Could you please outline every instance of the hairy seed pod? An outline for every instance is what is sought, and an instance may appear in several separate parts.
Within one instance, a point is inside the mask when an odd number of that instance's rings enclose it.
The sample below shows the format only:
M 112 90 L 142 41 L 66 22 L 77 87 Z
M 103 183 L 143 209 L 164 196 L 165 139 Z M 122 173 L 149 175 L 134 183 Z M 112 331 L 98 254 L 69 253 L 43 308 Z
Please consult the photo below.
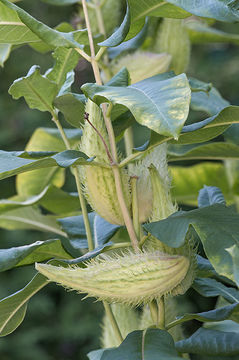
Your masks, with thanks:
M 88 166 L 79 166 L 80 171 L 81 181 L 83 185 L 86 198 L 91 207 L 103 218 L 113 224 L 124 225 L 124 222 L 118 200 L 113 172 L 110 168 L 86 165 Z M 86 120 L 83 130 L 83 135 L 81 141 L 80 150 L 85 153 L 90 157 L 95 156 L 95 160 L 102 163 L 109 164 L 109 160 L 105 146 L 109 148 L 109 141 L 102 114 L 100 107 L 90 100 L 88 100 L 85 109 L 92 124 L 91 126 Z M 127 207 L 130 208 L 131 202 L 129 183 L 129 176 L 123 169 L 121 172 L 122 185 Z M 92 126 L 93 125 L 95 127 L 104 139 L 105 145 L 100 137 Z
M 139 329 L 139 316 L 136 310 L 129 306 L 120 304 L 111 304 L 111 308 L 121 333 L 124 340 L 128 334 L 133 331 Z M 102 347 L 105 348 L 117 347 L 119 344 L 115 335 L 108 317 L 105 315 L 103 319 L 102 330 L 102 337 L 101 339 Z
M 158 212 L 165 212 L 164 208 L 171 208 L 173 211 L 165 216 L 166 217 L 176 210 L 172 205 L 171 199 L 169 195 L 170 185 L 170 178 L 168 174 L 167 159 L 166 160 L 167 152 L 167 148 L 166 144 L 161 144 L 151 151 L 146 154 L 143 158 L 134 164 L 131 168 L 131 175 L 134 175 L 138 177 L 137 186 L 138 199 L 139 213 L 139 221 L 142 223 L 148 221 L 150 218 L 152 222 L 153 221 L 160 220 Z M 156 175 L 155 176 L 161 179 L 161 188 L 158 187 L 159 192 L 154 189 L 156 187 L 155 182 L 152 181 L 153 171 L 151 168 L 152 166 L 155 171 Z M 156 219 L 152 219 L 154 213 L 155 215 Z
M 105 256 L 93 259 L 86 263 L 86 268 L 66 268 L 43 264 L 36 264 L 36 269 L 50 280 L 55 282 L 67 288 L 79 291 L 81 293 L 86 293 L 90 296 L 112 303 L 117 302 L 134 306 L 144 303 L 147 303 L 162 296 L 173 292 L 176 287 L 182 282 L 186 275 L 190 266 L 189 261 L 185 256 L 164 254 L 156 250 L 153 252 L 127 253 L 120 256 L 116 255 L 112 257 Z
M 111 70 L 114 75 L 123 68 L 121 67 L 126 67 L 129 72 L 131 81 L 132 84 L 157 74 L 166 72 L 168 70 L 171 59 L 171 55 L 165 53 L 159 54 L 148 52 L 138 50 L 132 54 L 124 55 L 117 58 L 111 62 Z
M 186 71 L 188 67 L 190 59 L 190 42 L 189 38 L 188 33 L 184 25 L 184 21 L 179 19 L 173 19 L 165 18 L 162 22 L 159 35 L 156 40 L 155 44 L 154 49 L 161 53 L 162 52 L 166 52 L 172 56 L 172 60 L 170 68 L 172 70 L 177 74 L 179 74 Z

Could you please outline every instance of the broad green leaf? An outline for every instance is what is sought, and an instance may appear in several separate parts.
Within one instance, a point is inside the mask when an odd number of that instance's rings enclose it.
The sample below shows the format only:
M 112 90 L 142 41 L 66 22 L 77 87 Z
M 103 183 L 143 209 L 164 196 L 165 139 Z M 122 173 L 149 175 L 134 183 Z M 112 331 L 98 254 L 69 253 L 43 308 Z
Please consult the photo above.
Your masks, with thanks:
M 196 20 L 191 20 L 191 19 L 187 21 L 186 20 L 185 24 L 187 31 L 188 31 L 191 42 L 197 44 L 203 43 L 203 44 L 212 42 L 229 43 L 239 45 L 239 35 L 237 34 L 227 33 L 223 31 L 210 27 L 206 24 L 200 21 Z
M 18 99 L 23 96 L 29 107 L 33 109 L 37 109 L 41 111 L 48 111 L 53 114 L 53 102 L 58 92 L 58 88 L 57 84 L 51 81 L 45 77 L 40 74 L 40 67 L 34 65 L 29 71 L 27 75 L 14 81 L 9 89 L 9 93 L 13 96 L 14 99 Z
M 195 229 L 202 242 L 206 254 L 216 271 L 221 275 L 227 277 L 233 281 L 234 279 L 232 258 L 228 252 L 227 249 L 239 242 L 239 215 L 229 208 L 228 208 L 221 204 L 214 204 L 214 205 L 186 212 L 178 211 L 165 220 L 144 225 L 144 228 L 157 238 L 168 245 L 174 247 L 180 247 L 183 243 L 190 224 Z
M 0 249 L 0 272 L 5 271 L 17 266 L 29 265 L 35 262 L 39 262 L 51 259 L 56 257 L 59 258 L 64 258 L 68 259 L 72 257 L 64 250 L 61 244 L 61 241 L 57 239 L 52 239 L 50 240 L 42 241 L 38 241 L 29 245 L 27 245 L 5 249 Z
M 43 276 L 41 274 L 37 274 L 31 281 L 28 285 L 27 285 L 21 290 L 14 294 L 7 297 L 0 301 L 0 336 L 5 336 L 13 332 L 21 323 L 24 319 L 27 307 L 27 303 L 29 299 L 39 291 L 46 285 L 48 284 L 48 280 Z
M 220 21 L 229 22 L 235 22 L 239 21 L 239 15 L 238 10 L 234 9 L 231 5 L 232 1 L 230 0 L 211 0 L 205 3 L 205 0 L 166 0 L 170 3 L 176 5 L 185 10 L 196 16 L 215 19 Z
M 227 332 L 205 329 L 206 328 L 201 328 L 195 332 L 192 336 L 184 340 L 177 342 L 176 345 L 177 350 L 183 353 L 185 352 L 188 353 L 204 355 L 211 355 L 215 356 L 222 355 L 220 356 L 230 355 L 230 356 L 239 354 L 239 349 L 238 334 L 233 332 Z
M 225 286 L 220 282 L 210 278 L 196 278 L 192 286 L 199 293 L 203 296 L 208 297 L 212 297 L 221 296 L 226 299 L 229 303 L 233 304 L 235 302 L 239 304 L 239 291 L 234 288 Z
M 74 211 L 80 210 L 80 204 L 79 200 L 78 193 L 68 193 L 54 186 L 50 186 L 45 196 L 39 201 L 40 205 L 49 211 L 56 214 L 63 214 L 70 213 Z
M 55 60 L 55 63 L 51 71 L 47 73 L 47 78 L 52 81 L 56 83 L 58 87 L 58 89 L 60 89 L 64 83 L 66 79 L 67 73 L 74 69 L 78 62 L 80 56 L 78 52 L 74 49 L 70 48 L 59 47 L 54 51 L 53 55 L 52 55 Z
M 172 72 L 155 76 L 126 87 L 103 86 L 99 86 L 95 84 L 86 84 L 81 87 L 85 94 L 98 104 L 108 101 L 114 104 L 120 104 L 125 106 L 131 111 L 137 122 L 155 131 L 160 134 L 172 136 L 177 138 L 188 115 L 190 99 L 190 88 L 185 74 L 172 77 Z
M 190 106 L 193 110 L 198 111 L 202 111 L 206 112 L 209 116 L 212 116 L 217 114 L 222 110 L 227 107 L 230 106 L 230 103 L 222 97 L 218 91 L 218 90 L 213 87 L 212 88 L 207 94 L 205 91 L 196 92 L 192 92 L 191 102 Z M 204 83 L 202 83 L 206 85 L 208 84 Z
M 172 178 L 172 186 L 171 190 L 173 198 L 180 204 L 184 204 L 196 206 L 198 194 L 200 190 L 204 185 L 211 186 L 216 186 L 220 188 L 227 202 L 231 203 L 233 199 L 231 191 L 228 183 L 224 165 L 220 163 L 206 162 L 202 162 L 192 166 L 185 167 L 177 166 L 171 166 L 169 167 Z
M 223 142 L 213 142 L 215 143 L 202 144 L 204 145 L 189 146 L 185 145 L 185 146 L 170 145 L 168 149 L 169 157 L 169 161 L 193 160 L 195 159 L 210 160 L 217 160 L 234 159 L 239 160 L 239 146 L 234 144 Z
M 85 105 L 85 98 L 83 95 L 79 94 L 70 93 L 66 93 L 62 95 L 57 97 L 54 102 L 54 106 L 60 110 L 63 114 L 67 122 L 73 126 L 77 128 L 81 127 L 83 122 L 84 117 Z
M 50 5 L 59 6 L 71 5 L 80 2 L 77 0 L 40 0 L 43 2 L 50 4 Z
M 175 326 L 184 322 L 189 321 L 194 319 L 201 322 L 217 322 L 222 321 L 228 319 L 234 319 L 238 317 L 239 311 L 239 303 L 235 303 L 230 305 L 222 307 L 217 309 L 199 313 L 188 313 L 184 315 L 177 318 L 178 319 L 174 321 L 171 323 Z M 170 324 L 168 324 L 167 328 L 171 328 Z
M 212 186 L 208 186 L 204 185 L 203 190 L 202 188 L 199 192 L 198 201 L 198 206 L 201 207 L 209 206 L 217 203 L 221 203 L 225 205 L 226 205 L 226 203 L 223 195 L 221 191 L 218 187 Z
M 66 234 L 62 231 L 54 218 L 49 216 L 42 215 L 39 210 L 32 207 L 23 208 L 9 211 L 1 215 L 0 216 L 0 227 L 8 230 L 12 230 L 31 229 L 40 231 L 53 233 L 61 236 L 66 237 Z
M 17 292 L 5 298 L 0 301 L 0 336 L 5 336 L 13 332 L 22 322 L 25 316 L 26 311 L 28 302 L 31 298 L 33 296 L 45 286 L 49 283 L 48 279 L 47 279 L 42 275 L 38 273 L 33 278 L 24 288 Z M 50 260 L 48 264 L 58 265 L 59 261 L 54 260 Z M 64 267 L 64 262 L 60 264 Z
M 40 201 L 46 194 L 48 190 L 48 187 L 46 187 L 40 194 L 33 196 L 32 196 L 29 198 L 23 199 L 19 198 L 19 196 L 11 198 L 12 199 L 4 199 L 0 200 L 0 214 L 7 211 L 15 209 L 34 205 Z
M 19 157 L 18 154 L 21 156 L 25 152 L 21 152 L 17 154 L 17 156 L 15 152 L 10 152 L 0 151 L 0 179 L 1 179 L 15 175 L 28 171 L 33 170 L 44 168 L 59 166 L 65 168 L 75 165 L 89 165 L 89 164 L 93 165 L 92 159 L 90 159 L 83 153 L 79 151 L 73 150 L 67 150 L 52 156 L 39 159 L 37 160 L 33 158 L 31 159 Z
M 130 83 L 130 76 L 129 72 L 126 67 L 123 67 L 106 83 L 107 86 L 120 86 L 124 87 L 129 85 Z
M 213 278 L 228 285 L 233 286 L 235 285 L 234 282 L 227 278 L 223 276 L 221 276 L 217 273 L 208 259 L 206 259 L 199 255 L 196 255 L 197 261 L 197 276 L 201 278 Z
M 88 44 L 88 38 L 86 29 L 70 33 L 61 32 L 50 28 L 30 15 L 25 11 L 19 7 L 12 3 L 7 0 L 1 0 L 1 6 L 5 5 L 9 9 L 11 9 L 11 16 L 13 19 L 15 15 L 15 21 L 19 22 L 18 20 L 20 17 L 21 23 L 26 24 L 23 28 L 23 34 L 29 31 L 30 36 L 34 35 L 35 41 L 39 41 L 39 38 L 46 43 L 54 47 L 68 47 L 72 48 L 79 47 L 83 44 Z M 13 40 L 19 30 L 13 27 L 11 29 Z M 22 39 L 22 43 L 27 43 L 33 41 L 26 39 L 24 34 L 24 39 Z M 8 36 L 5 41 L 8 43 L 10 43 Z M 75 39 L 76 37 L 80 44 L 76 41 Z M 23 37 L 22 33 L 19 37 Z M 5 36 L 6 29 L 3 35 Z M 10 32 L 8 28 L 7 33 Z
M 235 106 L 230 106 L 225 108 L 217 114 L 204 120 L 194 124 L 184 126 L 177 142 L 173 137 L 167 137 L 160 135 L 153 131 L 148 145 L 147 150 L 150 150 L 156 146 L 167 141 L 174 144 L 188 144 L 199 143 L 207 141 L 212 139 L 221 134 L 228 129 L 231 124 L 235 124 L 239 123 L 239 107 Z
M 74 216 L 58 219 L 58 222 L 61 224 L 63 231 L 67 233 L 70 240 L 71 245 L 76 249 L 86 248 L 88 247 L 85 227 L 84 220 L 82 215 L 78 216 Z M 109 223 L 94 212 L 88 214 L 92 234 L 95 248 L 97 248 L 102 245 L 106 243 L 115 233 L 119 229 L 119 225 L 114 225 Z
M 0 66 L 3 67 L 5 62 L 8 58 L 10 54 L 11 50 L 11 45 L 9 44 L 0 44 Z
M 35 170 L 18 175 L 16 181 L 16 185 L 17 191 L 19 195 L 29 196 L 39 194 L 44 188 L 50 184 L 54 184 L 55 186 L 59 187 L 63 186 L 65 180 L 64 175 L 64 170 L 54 167 L 50 169 L 49 168 L 43 169 Z M 25 151 L 51 151 L 60 152 L 65 150 L 65 145 L 58 130 L 50 128 L 37 128 L 32 135 L 26 146 Z M 79 143 L 82 134 L 82 130 L 70 129 L 64 129 L 71 146 L 74 147 Z
M 15 11 L 11 9 L 6 6 L 0 1 L 0 43 L 10 45 L 8 44 L 15 45 L 22 44 L 30 42 L 37 42 L 41 41 L 38 36 L 31 31 L 20 19 Z
M 233 266 L 234 280 L 237 284 L 239 288 L 239 250 L 238 243 L 237 245 L 233 245 L 233 246 L 225 250 L 227 250 L 228 251 L 232 258 L 233 264 Z
M 163 330 L 155 329 L 148 329 L 144 331 L 135 331 L 129 334 L 119 347 L 111 349 L 100 350 L 94 351 L 88 354 L 89 360 L 157 360 L 161 359 L 166 360 L 178 360 L 183 358 L 178 356 L 174 343 L 173 339 L 170 334 Z
M 129 7 L 127 2 L 127 8 L 125 16 L 123 21 L 118 29 L 107 39 L 102 42 L 99 43 L 100 46 L 108 46 L 106 47 L 112 46 L 116 46 L 120 44 L 125 38 L 129 30 L 130 26 L 130 12 Z

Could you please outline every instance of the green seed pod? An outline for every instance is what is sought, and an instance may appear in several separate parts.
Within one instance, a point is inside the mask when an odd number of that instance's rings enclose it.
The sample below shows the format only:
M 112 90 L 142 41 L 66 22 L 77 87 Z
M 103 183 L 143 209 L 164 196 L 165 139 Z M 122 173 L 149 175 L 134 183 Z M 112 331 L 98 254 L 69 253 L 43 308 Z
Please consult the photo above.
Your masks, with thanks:
M 170 183 L 170 179 L 168 174 L 167 161 L 166 157 L 167 155 L 167 148 L 166 144 L 161 144 L 153 150 L 148 153 L 131 168 L 131 175 L 134 175 L 138 177 L 137 186 L 138 199 L 139 213 L 139 221 L 142 223 L 147 221 L 153 217 L 153 213 L 165 211 L 164 207 L 172 209 L 171 213 L 167 214 L 166 217 L 177 209 L 173 206 L 169 195 Z M 155 188 L 154 190 L 154 196 L 153 193 L 153 186 L 155 187 L 155 183 L 152 183 L 150 171 L 151 172 L 150 167 L 154 168 L 157 175 L 161 180 L 161 186 L 159 194 Z M 165 199 L 164 203 L 162 203 L 161 199 Z M 151 220 L 154 221 L 159 220 L 157 215 L 156 220 Z
M 111 223 L 119 225 L 124 225 L 124 222 L 118 200 L 113 173 L 110 168 L 86 165 L 88 166 L 79 166 L 80 171 L 81 181 L 83 185 L 86 198 L 91 207 L 102 217 Z M 87 122 L 86 122 L 83 129 L 83 135 L 81 141 L 80 150 L 85 153 L 90 157 L 95 156 L 95 160 L 102 163 L 109 164 L 109 160 L 102 140 L 93 127 Z M 89 119 L 95 128 L 96 128 L 103 138 L 107 147 L 109 148 L 109 141 L 107 132 L 105 127 L 101 109 L 95 103 L 88 99 L 85 111 L 89 114 Z M 127 207 L 130 208 L 131 202 L 129 182 L 129 176 L 123 169 L 121 172 L 122 184 Z
M 36 264 L 36 269 L 50 280 L 55 282 L 69 289 L 77 290 L 81 293 L 86 293 L 90 296 L 112 303 L 117 302 L 134 306 L 152 301 L 154 299 L 158 299 L 162 296 L 173 292 L 175 288 L 179 286 L 187 274 L 190 265 L 188 260 L 185 256 L 164 254 L 157 250 L 153 252 L 127 253 L 120 256 L 116 255 L 111 257 L 103 256 L 93 259 L 86 263 L 86 268 L 74 267 L 76 268 L 66 268 L 43 264 Z
M 160 27 L 160 31 L 155 43 L 154 50 L 160 53 L 165 52 L 172 56 L 172 61 L 170 67 L 176 74 L 179 74 L 186 71 L 188 67 L 190 59 L 190 42 L 187 30 L 184 26 L 184 21 L 179 19 L 174 19 L 164 18 Z
M 166 72 L 168 70 L 171 59 L 170 55 L 165 53 L 159 54 L 141 51 L 139 50 L 131 54 L 121 56 L 112 61 L 110 65 L 110 68 L 113 74 L 115 74 L 125 66 L 129 72 L 132 84 L 157 74 Z
M 139 329 L 139 316 L 137 312 L 131 307 L 125 305 L 119 304 L 112 304 L 111 307 L 116 321 L 118 325 L 123 338 L 125 338 L 131 332 Z M 102 337 L 101 341 L 102 343 L 102 347 L 105 348 L 117 347 L 119 344 L 115 335 L 108 317 L 105 315 L 103 319 L 102 330 Z

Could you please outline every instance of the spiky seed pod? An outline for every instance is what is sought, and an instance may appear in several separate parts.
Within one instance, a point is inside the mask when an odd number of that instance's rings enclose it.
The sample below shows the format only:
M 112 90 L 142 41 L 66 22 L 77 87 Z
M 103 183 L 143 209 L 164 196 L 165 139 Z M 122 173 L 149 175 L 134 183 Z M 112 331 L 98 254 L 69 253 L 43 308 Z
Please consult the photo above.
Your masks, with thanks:
M 163 193 L 169 194 L 170 184 L 170 179 L 168 174 L 167 161 L 166 157 L 167 155 L 167 148 L 166 144 L 161 144 L 154 149 L 148 153 L 140 160 L 134 164 L 131 168 L 131 176 L 135 175 L 138 177 L 137 186 L 138 199 L 139 211 L 139 221 L 142 223 L 152 219 L 152 213 L 154 208 L 155 211 L 163 206 L 168 207 L 172 205 L 171 199 L 167 194 L 168 200 L 170 204 L 161 203 L 161 199 L 165 196 Z M 153 188 L 149 169 L 152 165 L 162 181 L 162 184 L 159 195 L 155 190 L 153 196 Z M 172 212 L 176 211 L 174 207 Z M 159 220 L 157 216 L 157 220 L 151 220 L 153 221 Z
M 84 192 L 87 200 L 93 209 L 102 217 L 112 224 L 124 225 L 124 222 L 118 200 L 113 173 L 110 168 L 86 165 L 88 166 L 79 166 L 81 181 L 84 188 Z M 90 157 L 95 156 L 95 160 L 102 163 L 109 164 L 109 160 L 106 151 L 105 147 L 100 137 L 90 124 L 86 122 L 83 129 L 83 135 L 81 141 L 80 150 L 85 153 Z M 102 114 L 100 107 L 90 100 L 88 99 L 85 110 L 89 115 L 89 119 L 94 126 L 100 133 L 104 140 L 107 147 L 109 148 L 109 141 Z M 123 191 L 127 206 L 130 210 L 131 200 L 129 182 L 129 175 L 123 170 L 121 170 L 121 175 Z
M 169 185 L 168 187 L 164 179 L 165 178 L 162 178 L 156 168 L 152 163 L 149 168 L 150 176 L 153 192 L 153 200 L 151 220 L 152 221 L 160 220 L 166 218 L 177 210 L 177 208 L 172 202 L 169 190 Z
M 165 52 L 171 55 L 172 57 L 170 68 L 172 70 L 177 74 L 179 74 L 186 71 L 188 67 L 190 59 L 190 42 L 189 38 L 188 33 L 184 25 L 184 21 L 179 19 L 174 19 L 164 18 L 160 27 L 160 31 L 155 44 L 154 49 L 160 53 Z
M 159 54 L 148 52 L 138 50 L 132 54 L 129 54 L 125 56 L 121 56 L 112 61 L 110 66 L 113 74 L 115 74 L 124 67 L 128 69 L 130 76 L 132 84 L 157 74 L 166 72 L 168 70 L 171 59 L 171 55 L 165 53 Z
M 190 266 L 189 261 L 185 256 L 164 254 L 158 251 L 152 252 L 126 253 L 121 256 L 116 256 L 110 257 L 106 256 L 93 259 L 86 263 L 86 268 L 65 268 L 44 264 L 36 264 L 36 269 L 50 280 L 70 289 L 76 290 L 82 293 L 86 293 L 90 296 L 112 303 L 117 302 L 134 306 L 144 303 L 147 303 L 162 296 L 173 292 L 176 287 L 182 282 L 186 275 Z
M 131 332 L 139 329 L 139 316 L 136 310 L 126 305 L 118 304 L 112 304 L 111 306 L 113 314 L 121 332 L 123 339 Z M 103 319 L 102 330 L 102 337 L 101 341 L 102 343 L 102 347 L 105 348 L 117 347 L 119 344 L 113 330 L 110 322 L 106 314 Z

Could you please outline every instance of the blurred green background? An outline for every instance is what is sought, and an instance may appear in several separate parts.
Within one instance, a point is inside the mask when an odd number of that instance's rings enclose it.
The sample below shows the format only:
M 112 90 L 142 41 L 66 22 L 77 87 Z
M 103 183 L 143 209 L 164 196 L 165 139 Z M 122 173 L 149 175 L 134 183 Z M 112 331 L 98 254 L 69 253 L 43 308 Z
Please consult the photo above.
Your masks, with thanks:
M 0 338 L 0 360 L 85 360 L 87 352 L 100 346 L 100 326 L 103 309 L 102 305 L 89 299 L 82 301 L 82 297 L 72 292 L 67 292 L 62 288 L 51 284 L 42 290 L 30 301 L 26 317 L 20 327 L 12 334 L 4 338 Z M 23 99 L 14 101 L 8 93 L 8 89 L 15 79 L 25 75 L 33 64 L 39 64 L 43 72 L 52 66 L 52 60 L 49 54 L 44 55 L 34 52 L 28 45 L 14 50 L 3 68 L 0 68 L 0 148 L 4 150 L 23 150 L 34 129 L 39 126 L 53 127 L 49 115 L 35 110 L 29 110 Z M 239 105 L 239 47 L 226 44 L 193 45 L 191 63 L 188 74 L 206 82 L 212 82 L 225 98 L 233 104 Z M 77 10 L 75 6 L 63 7 L 54 7 L 35 0 L 24 0 L 19 4 L 35 17 L 51 26 L 70 19 L 73 20 Z M 0 298 L 7 296 L 23 287 L 32 278 L 34 271 L 32 267 L 26 267 L 2 273 L 0 277 Z M 8 231 L 0 230 L 1 248 L 21 245 L 39 240 L 47 239 L 49 235 L 31 231 Z M 81 60 L 77 67 L 75 88 L 77 92 L 81 84 L 92 79 L 92 75 L 88 66 Z M 6 198 L 15 194 L 14 177 L 1 181 L 0 192 L 0 198 Z M 211 300 L 205 300 L 191 293 L 191 305 L 195 311 L 201 311 L 211 307 Z M 239 34 L 239 25 L 219 23 L 215 25 L 222 30 Z M 69 190 L 74 191 L 73 185 L 68 184 Z

